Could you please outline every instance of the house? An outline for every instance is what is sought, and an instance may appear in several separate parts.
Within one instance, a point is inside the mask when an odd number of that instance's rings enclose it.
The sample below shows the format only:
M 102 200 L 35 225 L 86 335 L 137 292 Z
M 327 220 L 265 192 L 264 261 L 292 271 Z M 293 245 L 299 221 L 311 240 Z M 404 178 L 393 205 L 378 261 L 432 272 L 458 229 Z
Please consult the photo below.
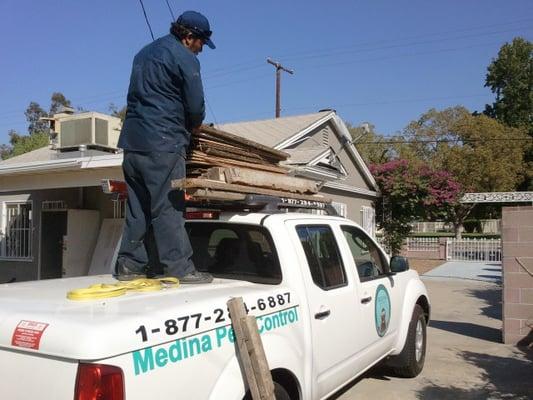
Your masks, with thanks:
M 101 182 L 104 178 L 122 180 L 122 154 L 116 147 L 121 123 L 117 118 L 104 114 L 89 112 L 76 114 L 63 114 L 54 116 L 53 129 L 56 135 L 49 146 L 0 162 L 0 284 L 14 279 L 18 281 L 82 275 L 99 271 L 99 265 L 112 265 L 112 258 L 122 230 L 123 202 L 102 191 Z M 292 157 L 286 162 L 294 175 L 325 181 L 321 192 L 332 200 L 339 213 L 360 223 L 369 231 L 373 232 L 374 220 L 373 202 L 378 194 L 375 181 L 354 146 L 345 124 L 332 110 L 319 113 L 268 120 L 221 125 L 219 128 L 289 153 Z
M 378 195 L 377 185 L 368 168 L 353 144 L 351 136 L 345 124 L 335 111 L 327 110 L 317 113 L 257 121 L 222 124 L 218 128 L 288 153 L 290 157 L 287 163 L 295 176 L 306 177 L 325 182 L 320 192 L 331 199 L 338 213 L 359 223 L 370 233 L 374 234 L 375 215 L 373 202 Z

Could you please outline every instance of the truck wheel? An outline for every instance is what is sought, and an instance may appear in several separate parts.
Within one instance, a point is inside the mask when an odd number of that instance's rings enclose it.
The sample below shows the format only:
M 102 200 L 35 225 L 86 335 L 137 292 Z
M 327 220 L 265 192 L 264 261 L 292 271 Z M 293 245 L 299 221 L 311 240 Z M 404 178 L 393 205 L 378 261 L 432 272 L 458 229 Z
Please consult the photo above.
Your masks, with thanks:
M 275 399 L 278 400 L 291 400 L 291 399 L 288 393 L 283 386 L 276 382 L 274 382 L 274 391 Z M 252 396 L 248 391 L 247 393 L 243 400 L 252 400 Z
M 291 399 L 288 393 L 283 386 L 276 382 L 274 382 L 274 392 L 276 400 L 291 400 Z
M 417 304 L 414 309 L 410 323 L 406 342 L 402 351 L 398 356 L 392 357 L 389 363 L 395 375 L 406 378 L 412 378 L 417 376 L 422 370 L 424 366 L 427 340 L 426 327 L 426 322 L 423 310 L 421 306 Z

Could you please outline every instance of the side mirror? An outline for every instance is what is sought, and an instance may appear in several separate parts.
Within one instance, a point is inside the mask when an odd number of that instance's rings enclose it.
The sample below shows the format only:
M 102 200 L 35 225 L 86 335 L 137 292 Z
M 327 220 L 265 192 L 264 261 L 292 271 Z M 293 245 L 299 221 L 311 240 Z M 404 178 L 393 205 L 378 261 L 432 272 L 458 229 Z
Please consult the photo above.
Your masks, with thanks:
M 390 268 L 391 272 L 393 272 L 397 273 L 405 271 L 409 269 L 409 263 L 407 258 L 402 256 L 393 256 L 390 260 Z

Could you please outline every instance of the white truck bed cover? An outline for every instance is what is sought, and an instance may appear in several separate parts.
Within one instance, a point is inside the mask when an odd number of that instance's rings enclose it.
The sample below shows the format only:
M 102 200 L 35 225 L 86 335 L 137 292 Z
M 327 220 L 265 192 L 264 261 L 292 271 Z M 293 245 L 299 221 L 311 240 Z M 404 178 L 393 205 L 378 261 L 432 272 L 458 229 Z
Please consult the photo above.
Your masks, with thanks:
M 76 360 L 97 360 L 189 336 L 230 324 L 226 303 L 236 292 L 250 304 L 257 304 L 257 298 L 266 294 L 276 295 L 289 292 L 287 288 L 235 280 L 217 279 L 206 285 L 182 285 L 176 288 L 150 292 L 129 292 L 122 296 L 98 300 L 75 301 L 65 298 L 68 291 L 99 283 L 117 283 L 109 274 L 96 276 L 17 283 L 0 285 L 0 303 L 4 306 L 0 310 L 0 348 L 32 352 Z M 170 328 L 167 334 L 166 320 L 192 316 L 185 331 L 181 322 L 178 326 L 179 331 L 174 333 L 175 328 Z M 30 329 L 28 346 L 13 345 L 16 334 L 26 327 Z M 264 311 L 250 311 L 257 315 L 277 311 L 267 307 Z M 25 324 L 19 325 L 26 320 L 30 325 Z

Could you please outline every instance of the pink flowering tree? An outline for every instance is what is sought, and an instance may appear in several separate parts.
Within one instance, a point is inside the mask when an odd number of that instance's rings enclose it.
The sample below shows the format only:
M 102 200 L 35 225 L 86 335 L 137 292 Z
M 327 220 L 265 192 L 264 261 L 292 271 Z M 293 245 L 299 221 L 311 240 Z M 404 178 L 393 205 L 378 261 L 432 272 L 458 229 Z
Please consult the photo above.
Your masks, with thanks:
M 386 246 L 391 250 L 392 254 L 398 254 L 405 239 L 411 231 L 411 222 L 422 219 L 440 219 L 449 220 L 459 202 L 462 192 L 460 184 L 446 171 L 436 171 L 426 166 L 418 166 L 404 159 L 400 159 L 381 164 L 370 165 L 371 171 L 375 178 L 381 192 L 381 196 L 376 205 L 377 222 L 379 227 L 383 229 Z

